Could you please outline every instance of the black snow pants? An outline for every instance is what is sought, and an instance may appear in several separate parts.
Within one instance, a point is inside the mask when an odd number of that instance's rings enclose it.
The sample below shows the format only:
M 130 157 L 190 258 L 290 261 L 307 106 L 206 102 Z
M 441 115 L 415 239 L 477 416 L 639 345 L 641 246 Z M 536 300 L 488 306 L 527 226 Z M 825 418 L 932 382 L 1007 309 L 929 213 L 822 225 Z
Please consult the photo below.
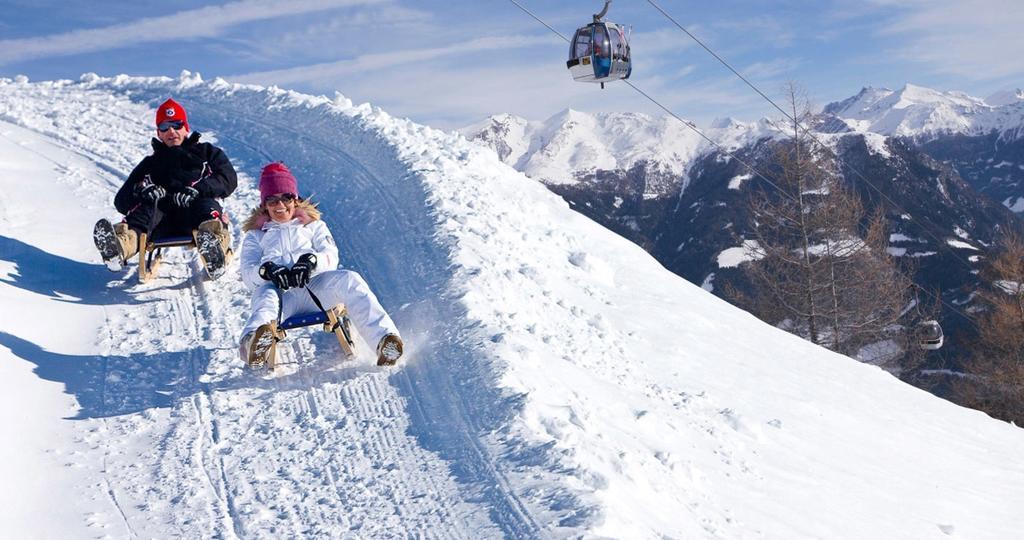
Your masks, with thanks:
M 215 198 L 196 198 L 188 208 L 180 208 L 173 205 L 168 197 L 164 197 L 157 205 L 143 204 L 132 210 L 125 218 L 129 227 L 138 232 L 146 232 L 152 238 L 165 238 L 179 236 L 189 236 L 193 230 L 197 228 L 199 224 L 207 220 L 220 218 L 223 213 L 222 206 Z

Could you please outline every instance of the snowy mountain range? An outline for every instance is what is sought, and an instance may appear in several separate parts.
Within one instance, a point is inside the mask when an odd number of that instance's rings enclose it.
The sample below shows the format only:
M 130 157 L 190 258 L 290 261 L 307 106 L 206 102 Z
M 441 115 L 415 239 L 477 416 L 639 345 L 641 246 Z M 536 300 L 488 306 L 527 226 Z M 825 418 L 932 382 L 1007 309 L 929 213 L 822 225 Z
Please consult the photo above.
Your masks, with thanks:
M 585 113 L 568 109 L 540 123 L 507 114 L 495 115 L 460 132 L 493 148 L 506 163 L 536 179 L 555 186 L 590 181 L 603 173 L 642 170 L 650 197 L 686 189 L 690 167 L 703 156 L 718 151 L 718 145 L 731 152 L 765 138 L 784 136 L 774 122 L 764 119 L 752 123 L 723 118 L 700 130 L 717 143 L 711 144 L 673 118 L 630 113 Z M 991 196 L 1017 213 L 1024 212 L 1024 137 L 1024 90 L 1000 92 L 986 99 L 972 97 L 960 92 L 942 92 L 909 84 L 897 91 L 864 87 L 856 96 L 825 106 L 820 123 L 833 132 L 859 132 L 871 146 L 884 152 L 882 141 L 888 137 L 905 137 L 934 149 L 951 139 L 992 139 L 999 156 L 982 156 L 983 170 L 977 172 L 977 162 L 950 151 L 936 151 L 935 159 L 955 162 L 965 179 L 981 192 L 996 190 Z
M 834 354 L 770 327 L 668 271 L 640 248 L 568 208 L 562 199 L 463 137 L 397 119 L 370 105 L 202 78 L 185 72 L 178 79 L 85 76 L 79 81 L 0 80 L 0 385 L 0 525 L 8 537 L 437 538 L 1012 538 L 1024 528 L 1023 430 L 916 390 L 877 368 Z M 254 179 L 265 162 L 283 159 L 297 175 L 303 194 L 313 194 L 338 240 L 343 265 L 362 272 L 407 337 L 408 357 L 397 369 L 378 369 L 364 343 L 358 360 L 340 363 L 335 340 L 321 333 L 294 331 L 282 345 L 283 368 L 271 377 L 245 371 L 235 352 L 249 300 L 234 267 L 220 281 L 204 281 L 191 251 L 171 252 L 155 280 L 139 285 L 133 272 L 110 274 L 91 245 L 92 222 L 112 215 L 112 195 L 134 163 L 148 152 L 154 106 L 170 95 L 185 105 L 192 126 L 224 148 L 240 173 L 240 188 L 225 203 L 235 231 L 257 197 Z
M 640 113 L 613 113 L 591 114 L 568 109 L 542 122 L 534 122 L 509 114 L 496 115 L 460 131 L 468 137 L 481 142 L 494 149 L 503 161 L 531 177 L 550 185 L 571 185 L 580 182 L 595 182 L 602 171 L 629 171 L 640 169 L 645 180 L 644 193 L 649 197 L 662 196 L 685 189 L 688 167 L 708 150 L 709 144 L 699 135 L 673 118 L 655 117 Z M 720 144 L 733 149 L 751 144 L 773 132 L 767 123 L 746 124 L 730 119 L 716 121 L 710 132 Z
M 764 119 L 755 123 L 720 119 L 702 131 L 716 144 L 709 143 L 676 119 L 617 113 L 589 114 L 569 110 L 542 122 L 533 123 L 508 115 L 497 115 L 462 132 L 496 151 L 502 160 L 540 181 L 582 213 L 641 246 L 672 271 L 720 295 L 727 285 L 741 289 L 747 286 L 741 268 L 743 246 L 749 237 L 748 195 L 759 186 L 772 189 L 746 167 L 725 155 L 723 149 L 756 166 L 764 165 L 768 144 L 787 136 L 783 124 Z M 941 92 L 911 85 L 898 90 L 866 88 L 849 99 L 827 105 L 815 120 L 816 136 L 840 156 L 847 180 L 871 210 L 883 199 L 892 241 L 888 251 L 913 267 L 915 282 L 926 291 L 941 291 L 948 304 L 939 317 L 954 334 L 964 327 L 966 319 L 949 305 L 970 309 L 974 292 L 983 285 L 979 273 L 983 261 L 1005 227 L 1020 228 L 1024 207 L 1024 91 L 1007 92 L 983 100 L 955 92 Z M 956 367 L 965 351 L 954 340 L 942 354 L 933 354 L 917 373 L 949 373 L 939 368 Z M 908 372 L 902 375 L 925 388 L 943 389 L 942 381 Z
M 1024 136 L 1024 91 L 1019 90 L 1000 92 L 986 99 L 976 98 L 961 92 L 943 92 L 908 84 L 898 91 L 882 88 L 864 88 L 856 95 L 845 100 L 827 105 L 823 112 L 838 118 L 854 131 L 919 139 L 956 134 L 978 136 L 996 132 L 1005 140 L 1015 140 Z
M 569 109 L 542 122 L 530 122 L 520 117 L 507 114 L 495 116 L 460 131 L 495 148 L 503 161 L 533 178 L 540 179 L 549 184 L 574 184 L 595 171 L 628 170 L 642 166 L 647 178 L 646 193 L 650 196 L 659 196 L 686 188 L 680 184 L 689 165 L 705 151 L 706 142 L 695 132 L 670 117 L 657 118 L 638 113 L 589 114 Z M 718 124 L 713 131 L 718 138 L 733 148 L 752 143 L 765 134 L 758 126 L 726 121 Z

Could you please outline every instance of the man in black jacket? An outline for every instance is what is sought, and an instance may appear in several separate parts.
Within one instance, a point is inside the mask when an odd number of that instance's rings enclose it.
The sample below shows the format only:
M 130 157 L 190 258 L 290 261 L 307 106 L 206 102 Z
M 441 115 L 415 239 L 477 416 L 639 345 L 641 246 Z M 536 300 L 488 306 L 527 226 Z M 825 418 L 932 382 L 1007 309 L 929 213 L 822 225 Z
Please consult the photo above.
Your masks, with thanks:
M 191 235 L 193 230 L 198 230 L 197 238 L 199 251 L 212 276 L 222 266 L 230 244 L 230 235 L 219 199 L 229 196 L 237 187 L 237 175 L 230 161 L 221 149 L 209 143 L 199 141 L 201 133 L 190 131 L 185 110 L 172 99 L 168 99 L 156 110 L 157 137 L 152 140 L 153 154 L 144 158 L 134 169 L 116 195 L 114 202 L 116 209 L 126 217 L 116 225 L 103 218 L 94 227 L 94 241 L 108 267 L 114 270 L 120 269 L 139 249 L 139 234 L 145 232 L 152 238 Z

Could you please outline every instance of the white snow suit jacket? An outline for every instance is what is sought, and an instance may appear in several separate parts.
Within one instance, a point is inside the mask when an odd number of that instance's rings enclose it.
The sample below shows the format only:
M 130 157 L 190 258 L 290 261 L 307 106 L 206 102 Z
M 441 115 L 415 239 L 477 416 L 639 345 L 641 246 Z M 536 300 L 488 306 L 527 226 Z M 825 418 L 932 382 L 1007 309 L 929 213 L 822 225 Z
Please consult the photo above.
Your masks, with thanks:
M 269 220 L 259 229 L 254 229 L 247 232 L 242 244 L 240 262 L 242 280 L 252 291 L 268 283 L 259 276 L 259 267 L 267 261 L 290 268 L 303 254 L 312 253 L 317 257 L 317 264 L 311 275 L 315 276 L 322 272 L 337 269 L 339 263 L 338 250 L 334 240 L 326 224 L 321 219 L 311 219 L 303 213 L 297 213 L 295 218 L 286 223 L 279 223 Z

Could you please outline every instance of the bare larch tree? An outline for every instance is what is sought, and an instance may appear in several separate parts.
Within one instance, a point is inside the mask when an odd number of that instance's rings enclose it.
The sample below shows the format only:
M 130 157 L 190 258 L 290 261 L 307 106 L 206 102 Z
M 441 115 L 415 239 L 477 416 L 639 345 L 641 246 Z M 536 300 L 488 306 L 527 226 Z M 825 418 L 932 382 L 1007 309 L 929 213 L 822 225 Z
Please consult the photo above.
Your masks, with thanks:
M 758 317 L 833 350 L 896 368 L 891 362 L 911 347 L 906 324 L 901 324 L 910 303 L 910 281 L 899 269 L 888 252 L 884 215 L 881 210 L 869 215 L 858 197 L 844 185 L 832 152 L 818 144 L 804 132 L 811 118 L 810 108 L 792 83 L 786 90 L 792 114 L 788 138 L 776 142 L 767 170 L 775 185 L 760 184 L 750 199 L 753 243 L 748 242 L 748 257 L 753 260 L 744 267 L 755 288 L 750 306 Z

